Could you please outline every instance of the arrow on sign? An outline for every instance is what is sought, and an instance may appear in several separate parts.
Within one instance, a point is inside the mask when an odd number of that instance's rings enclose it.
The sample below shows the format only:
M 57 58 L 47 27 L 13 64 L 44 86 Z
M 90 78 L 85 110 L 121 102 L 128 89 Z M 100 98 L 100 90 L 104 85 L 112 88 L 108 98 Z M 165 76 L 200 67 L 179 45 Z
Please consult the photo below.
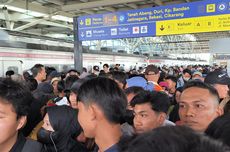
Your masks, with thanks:
M 85 24 L 84 23 L 81 19 L 80 24 L 81 25 Z
M 82 31 L 81 36 L 82 37 L 84 37 L 84 33 Z
M 160 30 L 163 31 L 165 29 L 163 25 L 162 24 Z

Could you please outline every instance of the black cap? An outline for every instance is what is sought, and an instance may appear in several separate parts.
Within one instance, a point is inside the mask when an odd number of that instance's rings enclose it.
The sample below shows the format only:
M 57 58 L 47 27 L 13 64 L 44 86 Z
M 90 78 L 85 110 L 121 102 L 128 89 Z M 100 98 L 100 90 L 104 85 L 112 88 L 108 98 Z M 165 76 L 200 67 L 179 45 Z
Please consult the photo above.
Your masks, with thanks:
M 56 71 L 52 71 L 49 75 L 51 78 L 51 79 L 55 77 L 61 77 L 61 73 L 60 73 Z
M 93 70 L 98 71 L 99 71 L 99 66 L 93 66 Z
M 206 77 L 204 81 L 205 83 L 212 84 L 219 84 L 226 85 L 230 85 L 230 79 L 227 73 L 223 71 L 219 70 L 215 70 L 217 71 L 210 72 Z

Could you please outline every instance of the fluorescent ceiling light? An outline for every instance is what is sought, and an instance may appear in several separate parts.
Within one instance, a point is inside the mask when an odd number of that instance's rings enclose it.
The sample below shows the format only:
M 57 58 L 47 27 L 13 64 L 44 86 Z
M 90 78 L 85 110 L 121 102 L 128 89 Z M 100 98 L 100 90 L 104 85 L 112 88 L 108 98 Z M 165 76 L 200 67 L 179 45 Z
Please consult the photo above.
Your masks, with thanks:
M 74 19 L 60 15 L 54 15 L 56 16 L 52 16 L 51 18 L 57 20 L 69 22 L 71 22 L 72 24 L 73 20 Z
M 38 17 L 46 17 L 49 15 L 47 14 L 46 14 L 34 11 L 24 9 L 8 5 L 0 5 L 0 7 L 7 7 L 7 9 L 18 12 L 26 14 L 31 16 Z M 71 18 L 59 15 L 52 16 L 52 18 L 54 18 L 52 19 L 64 21 L 73 22 L 73 19 Z
M 46 15 L 47 14 L 45 14 L 38 12 L 28 10 L 26 13 L 26 14 L 36 17 L 42 17 Z

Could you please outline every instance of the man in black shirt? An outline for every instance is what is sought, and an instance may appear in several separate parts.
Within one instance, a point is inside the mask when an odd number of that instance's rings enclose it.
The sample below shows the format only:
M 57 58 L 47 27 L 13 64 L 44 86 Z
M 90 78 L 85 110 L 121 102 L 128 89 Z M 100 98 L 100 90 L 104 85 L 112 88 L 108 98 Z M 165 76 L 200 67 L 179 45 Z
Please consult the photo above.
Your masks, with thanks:
M 78 117 L 79 122 L 83 129 L 85 136 L 89 138 L 95 138 L 95 142 L 100 150 L 98 151 L 109 152 L 120 152 L 118 144 L 122 135 L 120 123 L 121 118 L 123 117 L 126 111 L 127 104 L 127 100 L 125 95 L 116 83 L 115 81 L 105 78 L 99 77 L 86 81 L 80 88 L 78 94 L 78 106 L 79 110 Z
M 9 79 L 1 78 L 0 81 L 0 128 L 1 132 L 0 137 L 0 151 L 3 152 L 29 152 L 27 151 L 40 152 L 42 148 L 42 146 L 38 143 L 36 142 L 31 140 L 27 140 L 20 132 L 20 131 L 26 123 L 27 119 L 27 117 L 30 105 L 33 100 L 33 98 L 29 90 L 28 90 L 20 84 Z

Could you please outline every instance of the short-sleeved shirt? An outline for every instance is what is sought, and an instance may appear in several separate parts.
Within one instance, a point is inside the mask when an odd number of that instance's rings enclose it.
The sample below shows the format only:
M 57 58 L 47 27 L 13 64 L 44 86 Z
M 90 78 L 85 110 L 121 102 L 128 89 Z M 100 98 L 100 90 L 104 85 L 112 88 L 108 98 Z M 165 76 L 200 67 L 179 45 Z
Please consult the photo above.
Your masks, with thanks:
M 117 144 L 115 144 L 109 148 L 103 152 L 120 152 L 119 148 Z

